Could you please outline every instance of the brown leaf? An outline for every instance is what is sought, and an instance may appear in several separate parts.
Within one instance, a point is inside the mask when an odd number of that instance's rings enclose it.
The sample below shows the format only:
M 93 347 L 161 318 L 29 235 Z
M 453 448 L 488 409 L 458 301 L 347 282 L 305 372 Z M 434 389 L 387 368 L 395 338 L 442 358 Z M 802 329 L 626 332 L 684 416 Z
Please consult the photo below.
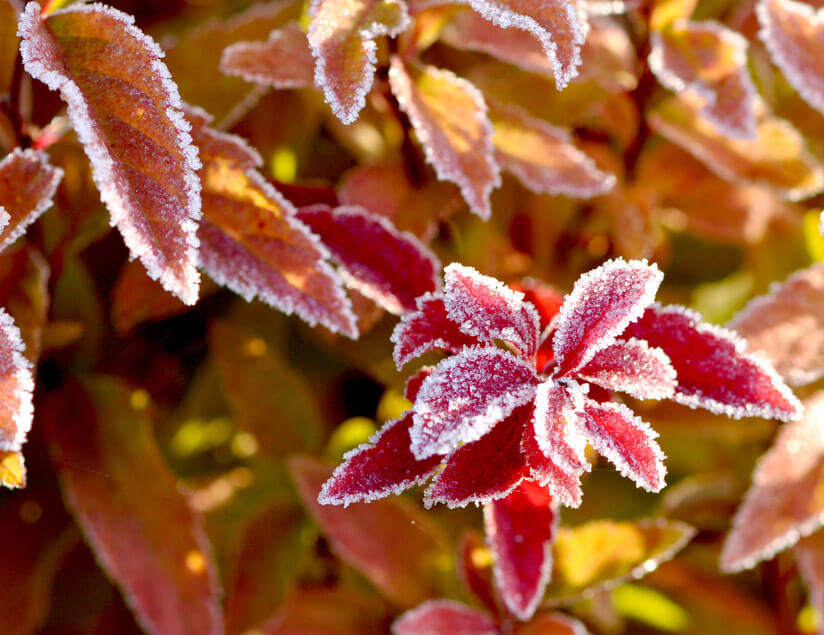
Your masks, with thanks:
M 222 633 L 223 628 L 219 605 L 220 589 L 207 538 L 198 518 L 178 489 L 178 481 L 164 461 L 153 438 L 146 413 L 133 408 L 128 388 L 114 378 L 96 377 L 69 384 L 46 403 L 43 416 L 52 456 L 60 477 L 65 499 L 104 569 L 120 587 L 142 626 L 150 633 L 201 635 Z
M 41 348 L 42 333 L 46 323 L 50 300 L 48 289 L 49 267 L 42 255 L 34 247 L 26 246 L 20 249 L 10 250 L 0 254 L 0 306 L 4 307 L 13 318 L 20 331 L 22 340 L 25 346 L 24 355 L 34 365 L 37 361 Z
M 73 5 L 41 17 L 39 4 L 31 1 L 21 17 L 19 31 L 22 36 L 21 51 L 26 71 L 57 91 L 67 103 L 69 115 L 90 160 L 98 190 L 132 255 L 142 261 L 150 275 L 189 305 L 197 302 L 200 275 L 197 270 L 197 223 L 201 217 L 197 151 L 187 131 L 177 89 L 161 59 L 163 54 L 155 42 L 133 25 L 133 17 L 101 5 Z
M 19 41 L 16 32 L 16 25 L 21 6 L 17 0 L 0 0 L 0 97 L 7 94 L 10 89 L 14 71 L 14 66 L 17 58 Z
M 333 588 L 307 588 L 296 590 L 284 603 L 284 607 L 264 625 L 259 630 L 265 635 L 359 635 L 385 632 L 385 610 L 375 598 L 364 593 L 343 587 Z

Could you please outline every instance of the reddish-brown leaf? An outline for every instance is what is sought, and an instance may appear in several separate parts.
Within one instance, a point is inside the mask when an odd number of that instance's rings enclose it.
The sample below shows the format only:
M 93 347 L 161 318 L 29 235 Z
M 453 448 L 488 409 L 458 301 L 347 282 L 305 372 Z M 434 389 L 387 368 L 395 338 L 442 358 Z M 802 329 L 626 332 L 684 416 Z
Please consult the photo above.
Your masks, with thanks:
M 144 322 L 164 319 L 185 312 L 187 308 L 179 299 L 163 290 L 161 286 L 146 275 L 145 269 L 135 261 L 126 263 L 122 268 L 112 291 L 111 306 L 111 317 L 114 328 L 119 334 L 128 334 L 138 325 Z
M 10 89 L 14 71 L 14 67 L 17 57 L 19 41 L 16 32 L 16 26 L 21 7 L 19 0 L 0 0 L 0 96 L 6 95 Z
M 61 95 L 68 105 L 69 115 L 92 165 L 94 181 L 131 253 L 142 261 L 150 275 L 189 305 L 196 303 L 200 277 L 197 268 L 197 224 L 201 215 L 197 151 L 191 142 L 177 89 L 161 59 L 164 55 L 155 42 L 134 26 L 132 17 L 99 4 L 75 5 L 41 16 L 39 3 L 30 1 L 20 19 L 21 51 L 26 70 Z
M 20 450 L 31 427 L 33 414 L 32 392 L 34 387 L 31 364 L 23 355 L 24 347 L 20 334 L 10 315 L 0 308 L 0 450 L 15 452 Z
M 219 604 L 220 591 L 216 570 L 211 560 L 210 546 L 198 518 L 178 489 L 178 481 L 166 464 L 153 438 L 146 415 L 132 407 L 128 388 L 113 378 L 97 377 L 69 384 L 46 403 L 43 417 L 54 462 L 60 476 L 65 498 L 102 566 L 119 586 L 141 625 L 149 632 L 173 635 L 202 635 L 223 633 L 223 627 Z
M 520 626 L 514 631 L 515 635 L 589 635 L 587 628 L 579 621 L 561 613 L 551 613 L 549 614 L 543 614 L 535 617 L 528 623 Z
M 46 324 L 50 301 L 48 285 L 50 272 L 48 264 L 37 249 L 28 245 L 18 249 L 11 249 L 0 254 L 0 305 L 13 317 L 25 346 L 24 355 L 32 364 L 36 364 L 41 348 L 43 331 Z
M 257 630 L 266 635 L 362 635 L 366 633 L 378 633 L 384 630 L 386 621 L 385 608 L 376 596 L 340 586 L 333 588 L 305 588 L 297 590 L 287 598 L 281 610 Z
M 452 600 L 439 599 L 426 602 L 414 609 L 406 612 L 394 622 L 392 629 L 393 635 L 469 635 L 497 635 L 499 631 L 495 622 L 488 614 Z

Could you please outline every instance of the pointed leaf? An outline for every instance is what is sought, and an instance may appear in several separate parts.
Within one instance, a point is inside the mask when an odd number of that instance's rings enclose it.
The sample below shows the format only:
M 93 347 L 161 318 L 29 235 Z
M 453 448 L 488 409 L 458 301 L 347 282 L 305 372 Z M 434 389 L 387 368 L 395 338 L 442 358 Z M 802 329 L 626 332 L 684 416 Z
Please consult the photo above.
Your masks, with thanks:
M 451 452 L 461 445 L 479 439 L 515 409 L 531 400 L 534 394 L 537 378 L 531 366 L 508 353 L 493 347 L 466 348 L 462 353 L 442 361 L 423 383 L 415 403 L 414 423 L 410 433 L 413 453 L 418 459 Z
M 480 274 L 476 269 L 453 262 L 444 269 L 445 282 L 444 301 L 449 319 L 458 324 L 461 331 L 483 342 L 492 342 L 498 338 L 514 345 L 527 357 L 533 356 L 537 350 L 539 331 L 539 316 L 534 306 L 524 300 L 523 294 L 508 287 L 494 278 Z
M 30 362 L 23 356 L 24 346 L 20 334 L 10 315 L 0 308 L 0 450 L 15 452 L 20 450 L 31 427 L 33 412 L 32 394 L 34 383 Z
M 580 433 L 573 401 L 579 401 L 581 396 L 579 388 L 569 388 L 553 381 L 545 381 L 538 386 L 535 397 L 533 417 L 531 427 L 535 442 L 543 455 L 552 463 L 570 474 L 578 475 L 589 468 L 585 457 L 586 437 Z
M 531 478 L 535 481 L 548 487 L 552 497 L 561 504 L 574 508 L 580 506 L 582 499 L 580 476 L 584 469 L 570 470 L 560 467 L 547 456 L 540 447 L 536 437 L 534 425 L 528 424 L 525 429 L 523 438 L 521 442 L 521 452 L 528 467 Z M 590 469 L 587 463 L 585 469 Z
M 315 73 L 315 83 L 323 90 L 326 101 L 331 107 L 335 115 L 346 125 L 356 120 L 359 112 L 365 105 L 365 97 L 372 85 L 377 61 L 375 39 L 382 35 L 393 37 L 405 31 L 410 21 L 405 3 L 400 0 L 313 0 L 309 11 L 312 18 L 307 36 L 311 51 L 316 60 Z
M 540 320 L 540 329 L 542 333 L 558 313 L 563 303 L 563 296 L 557 289 L 536 279 L 530 278 L 525 278 L 520 281 L 508 285 L 513 289 L 524 294 L 525 300 L 533 305 L 538 312 Z
M 321 240 L 337 262 L 345 282 L 392 313 L 399 314 L 415 310 L 417 297 L 429 292 L 440 291 L 440 263 L 435 255 L 412 234 L 398 231 L 387 219 L 371 213 L 359 206 L 342 206 L 332 209 L 324 204 L 299 208 L 297 215 Z
M 471 633 L 477 635 L 495 635 L 499 632 L 496 624 L 488 614 L 452 600 L 439 599 L 427 601 L 416 608 L 405 613 L 393 623 L 392 630 L 393 635 L 461 635 Z
M 579 371 L 579 377 L 587 382 L 591 382 L 609 390 L 625 392 L 638 399 L 664 399 L 672 396 L 677 384 L 676 372 L 666 354 L 660 348 L 652 348 L 643 340 L 630 339 L 616 342 L 598 352 L 590 362 Z
M 718 326 L 702 323 L 700 314 L 675 305 L 663 307 L 655 305 L 647 309 L 641 319 L 629 326 L 624 336 L 646 340 L 651 346 L 661 348 L 669 358 L 676 372 L 678 384 L 672 399 L 693 408 L 700 407 L 735 418 L 746 417 L 759 417 L 791 420 L 800 417 L 802 407 L 790 390 L 762 357 L 748 352 L 746 342 L 733 332 Z
M 206 272 L 217 282 L 228 287 L 249 301 L 256 297 L 287 314 L 296 313 L 310 325 L 321 324 L 333 331 L 356 337 L 355 317 L 340 280 L 326 261 L 327 251 L 319 241 L 294 215 L 295 208 L 257 172 L 248 166 L 257 157 L 241 139 L 207 128 L 202 113 L 194 113 L 192 134 L 201 151 L 204 217 L 198 233 L 201 243 L 201 263 Z
M 401 492 L 428 479 L 442 462 L 443 457 L 437 455 L 421 461 L 417 460 L 411 453 L 409 432 L 412 425 L 412 412 L 408 411 L 399 419 L 390 421 L 366 443 L 343 455 L 344 463 L 337 467 L 331 478 L 325 483 L 318 498 L 318 502 L 323 505 L 341 505 L 345 507 L 354 502 L 368 502 Z
M 75 5 L 41 16 L 39 3 L 30 1 L 20 19 L 21 51 L 26 70 L 54 90 L 60 90 L 70 117 L 92 165 L 95 183 L 132 255 L 142 261 L 150 275 L 189 305 L 197 301 L 199 278 L 197 270 L 197 224 L 201 215 L 197 151 L 191 143 L 178 92 L 162 60 L 163 54 L 156 43 L 134 26 L 132 17 L 99 4 Z
M 65 499 L 104 569 L 119 586 L 142 627 L 150 633 L 179 634 L 217 634 L 223 631 L 219 602 L 220 592 L 216 569 L 211 561 L 210 546 L 200 521 L 178 489 L 178 481 L 164 461 L 153 438 L 147 416 L 130 405 L 130 391 L 115 379 L 99 377 L 66 386 L 47 403 L 43 417 L 53 458 L 60 477 Z
M 448 71 L 428 66 L 421 68 L 403 63 L 399 57 L 393 57 L 389 74 L 390 86 L 402 109 L 408 116 L 424 150 L 427 162 L 434 167 L 439 179 L 455 182 L 471 210 L 485 220 L 491 216 L 490 199 L 491 190 L 501 184 L 499 169 L 493 158 L 492 129 L 486 115 L 487 110 L 481 94 L 472 84 Z
M 817 264 L 793 274 L 782 283 L 773 286 L 768 294 L 754 299 L 727 325 L 746 339 L 752 349 L 763 352 L 776 370 L 791 385 L 803 385 L 815 381 L 824 375 L 824 264 Z
M 14 67 L 17 57 L 19 41 L 16 34 L 16 26 L 21 7 L 18 0 L 0 0 L 0 97 L 6 95 L 10 90 L 14 72 Z
M 300 88 L 314 85 L 314 61 L 310 52 L 306 36 L 297 22 L 290 22 L 280 29 L 273 30 L 265 42 L 239 42 L 224 49 L 220 63 L 220 69 L 223 73 L 277 89 Z
M 493 569 L 497 586 L 509 610 L 518 618 L 525 621 L 532 617 L 540 601 L 552 571 L 552 558 L 551 543 L 555 535 L 559 518 L 556 507 L 546 487 L 531 481 L 524 481 L 505 498 L 488 503 L 484 508 L 484 520 L 487 539 L 494 557 Z
M 753 482 L 733 520 L 733 527 L 726 540 L 721 557 L 721 568 L 726 571 L 736 571 L 748 568 L 792 546 L 802 537 L 817 531 L 824 522 L 824 508 L 819 494 L 824 482 L 824 396 L 818 394 L 804 403 L 805 413 L 802 419 L 785 425 L 779 432 L 771 448 L 759 461 L 753 474 Z
M 404 315 L 392 333 L 391 340 L 395 346 L 392 356 L 399 371 L 407 362 L 431 350 L 441 350 L 458 353 L 465 347 L 477 344 L 478 340 L 461 331 L 458 324 L 448 318 L 443 296 L 426 294 L 416 300 L 417 310 Z
M 572 292 L 567 296 L 559 313 L 553 340 L 553 347 L 558 368 L 556 374 L 561 375 L 570 374 L 590 361 L 598 351 L 609 345 L 633 321 L 637 319 L 652 302 L 663 277 L 655 264 L 650 265 L 645 261 L 627 261 L 617 259 L 606 262 L 601 266 L 582 275 L 576 283 Z
M 45 153 L 33 150 L 21 150 L 17 148 L 0 161 L 0 252 L 11 244 L 25 232 L 26 228 L 51 206 L 54 195 L 63 176 L 63 170 L 51 166 Z
M 743 36 L 715 22 L 710 21 L 696 22 L 678 20 L 665 30 L 651 34 L 652 50 L 649 57 L 650 68 L 663 85 L 676 92 L 692 91 L 706 102 L 700 112 L 723 133 L 733 138 L 752 139 L 756 137 L 757 119 L 755 110 L 757 95 L 747 67 L 747 41 Z
M 435 370 L 435 366 L 424 366 L 407 380 L 404 390 L 404 397 L 411 402 L 415 401 L 422 385 L 424 380 Z
M 801 539 L 793 549 L 800 575 L 809 590 L 809 602 L 820 614 L 824 609 L 824 532 L 819 531 L 812 535 Z

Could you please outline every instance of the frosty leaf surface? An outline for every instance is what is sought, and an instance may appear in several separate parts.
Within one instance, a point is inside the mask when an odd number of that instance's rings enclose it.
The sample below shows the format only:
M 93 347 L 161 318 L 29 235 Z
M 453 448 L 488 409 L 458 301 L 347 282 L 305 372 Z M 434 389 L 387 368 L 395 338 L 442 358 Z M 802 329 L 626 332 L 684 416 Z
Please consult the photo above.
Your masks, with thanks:
M 444 269 L 445 284 L 444 301 L 449 319 L 458 324 L 461 331 L 483 343 L 501 339 L 514 345 L 528 358 L 537 352 L 539 330 L 539 316 L 534 307 L 525 301 L 522 293 L 513 290 L 494 278 L 480 274 L 476 269 L 453 262 Z
M 555 288 L 534 278 L 526 278 L 510 285 L 511 288 L 524 294 L 525 300 L 532 304 L 536 309 L 538 313 L 540 322 L 540 331 L 543 332 L 558 313 L 563 303 L 563 295 Z
M 487 220 L 491 214 L 489 197 L 492 190 L 500 184 L 499 169 L 493 157 L 492 128 L 486 115 L 487 109 L 481 94 L 472 84 L 448 71 L 430 66 L 420 67 L 405 63 L 398 57 L 393 57 L 389 74 L 390 86 L 402 109 L 409 117 L 418 139 L 423 147 L 427 162 L 433 166 L 439 179 L 455 182 L 472 211 Z
M 187 304 L 194 304 L 198 298 L 199 276 L 197 269 L 197 229 L 201 214 L 197 150 L 192 144 L 188 125 L 182 115 L 179 93 L 162 61 L 163 54 L 156 43 L 134 26 L 132 17 L 99 4 L 70 6 L 41 17 L 39 3 L 30 1 L 20 19 L 21 52 L 26 70 L 54 90 L 59 90 L 68 107 L 69 116 L 91 162 L 94 181 L 110 214 L 112 224 L 118 227 L 132 256 L 140 259 L 150 275 Z
M 404 397 L 411 402 L 415 401 L 422 385 L 424 380 L 434 371 L 435 366 L 425 366 L 408 378 L 404 388 Z
M 558 513 L 547 488 L 531 481 L 523 481 L 517 488 L 504 498 L 490 502 L 484 508 L 484 522 L 488 543 L 494 556 L 493 570 L 495 582 L 508 609 L 521 620 L 529 620 L 537 607 L 552 571 L 552 556 L 551 543 L 557 529 Z
M 34 150 L 21 150 L 18 147 L 0 161 L 0 251 L 15 242 L 40 215 L 51 207 L 54 195 L 63 176 L 63 171 L 50 165 L 46 153 Z
M 409 24 L 409 17 L 406 5 L 402 0 L 313 0 L 310 9 L 311 21 L 307 35 L 311 51 L 315 59 L 315 83 L 324 93 L 324 97 L 334 113 L 344 124 L 352 124 L 365 104 L 365 97 L 372 85 L 377 61 L 375 39 L 383 35 L 394 37 L 403 32 Z
M 414 424 L 410 433 L 413 453 L 419 459 L 454 451 L 459 445 L 477 440 L 511 413 L 515 408 L 528 402 L 533 397 L 537 379 L 531 366 L 506 352 L 492 347 L 479 347 L 466 350 L 441 362 L 433 373 L 424 381 L 415 404 Z
M 280 29 L 273 30 L 265 42 L 239 42 L 224 49 L 220 63 L 220 70 L 227 75 L 239 77 L 245 80 L 279 89 L 300 88 L 314 85 L 314 60 L 309 50 L 307 39 L 297 22 L 290 22 Z
M 547 381 L 540 384 L 536 391 L 533 416 L 531 426 L 535 441 L 541 453 L 549 459 L 552 463 L 571 475 L 579 475 L 587 466 L 584 452 L 587 439 L 577 431 L 577 416 L 573 409 L 572 398 L 564 387 L 552 381 Z
M 4 309 L 0 308 L 0 450 L 15 452 L 20 450 L 31 427 L 33 415 L 32 391 L 35 385 L 30 362 L 24 357 L 24 345 L 19 331 L 11 317 Z
M 650 67 L 660 82 L 669 89 L 677 92 L 688 91 L 694 92 L 707 103 L 699 112 L 725 134 L 731 137 L 745 139 L 755 138 L 757 125 L 756 104 L 757 94 L 747 68 L 747 41 L 743 36 L 713 21 L 694 22 L 687 20 L 677 20 L 670 27 L 651 35 L 652 49 L 649 58 Z
M 579 371 L 579 378 L 598 385 L 609 390 L 625 392 L 638 399 L 665 399 L 671 397 L 677 384 L 676 373 L 669 359 L 661 349 L 652 348 L 643 340 L 628 340 L 616 342 L 598 352 L 589 363 Z
M 389 220 L 356 206 L 340 206 L 333 209 L 323 204 L 300 208 L 296 217 L 308 226 L 321 240 L 339 266 L 344 282 L 392 313 L 400 314 L 416 309 L 416 297 L 440 290 L 440 263 L 435 255 L 411 233 L 398 231 Z
M 615 177 L 598 169 L 592 159 L 575 147 L 571 135 L 567 131 L 530 116 L 517 108 L 500 106 L 490 109 L 490 117 L 494 130 L 493 143 L 495 147 L 495 158 L 501 169 L 513 173 L 528 189 L 540 194 L 563 195 L 579 198 L 589 198 L 603 194 L 615 185 Z
M 495 635 L 499 632 L 496 624 L 490 616 L 486 613 L 452 600 L 439 599 L 428 601 L 402 615 L 393 624 L 392 629 L 393 635 L 456 635 L 462 633 L 472 633 L 476 635 Z
M 208 540 L 200 521 L 178 489 L 178 480 L 166 464 L 153 437 L 147 416 L 130 405 L 130 390 L 116 379 L 99 377 L 86 380 L 82 386 L 75 382 L 69 384 L 47 402 L 44 417 L 51 453 L 57 466 L 65 498 L 101 565 L 122 590 L 138 621 L 146 631 L 173 635 L 216 634 L 223 632 L 219 583 Z M 64 425 L 68 419 L 75 423 L 71 426 Z
M 774 285 L 768 294 L 753 299 L 728 325 L 748 341 L 750 348 L 764 353 L 778 373 L 791 385 L 803 385 L 819 379 L 824 373 L 824 265 L 817 264 L 795 273 L 782 283 Z
M 532 479 L 540 484 L 546 484 L 553 498 L 559 503 L 571 507 L 577 507 L 581 505 L 582 495 L 580 483 L 580 474 L 584 471 L 583 467 L 573 471 L 560 467 L 544 453 L 538 443 L 533 425 L 528 424 L 524 431 L 524 435 L 521 444 L 521 452 Z
M 584 274 L 576 281 L 573 291 L 566 298 L 560 310 L 553 340 L 553 347 L 558 367 L 556 374 L 563 375 L 576 371 L 589 362 L 598 351 L 608 345 L 651 304 L 663 277 L 656 265 L 650 265 L 643 261 L 627 261 L 616 259 Z
M 656 305 L 649 308 L 639 320 L 629 326 L 624 336 L 646 340 L 651 346 L 661 348 L 669 358 L 676 372 L 677 384 L 673 400 L 693 408 L 700 407 L 735 418 L 746 417 L 760 417 L 792 420 L 801 415 L 801 405 L 765 359 L 747 351 L 746 342 L 730 330 L 701 322 L 701 315 L 676 305 L 663 307 Z

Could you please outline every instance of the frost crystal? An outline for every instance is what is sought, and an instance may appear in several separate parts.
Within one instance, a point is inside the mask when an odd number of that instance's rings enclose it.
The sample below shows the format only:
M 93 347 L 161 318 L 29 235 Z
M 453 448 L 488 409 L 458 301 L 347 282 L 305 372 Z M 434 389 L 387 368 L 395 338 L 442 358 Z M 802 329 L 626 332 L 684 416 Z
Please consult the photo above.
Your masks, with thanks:
M 19 452 L 32 425 L 33 411 L 32 395 L 34 386 L 31 365 L 23 355 L 24 345 L 19 331 L 10 315 L 0 308 L 0 450 Z

